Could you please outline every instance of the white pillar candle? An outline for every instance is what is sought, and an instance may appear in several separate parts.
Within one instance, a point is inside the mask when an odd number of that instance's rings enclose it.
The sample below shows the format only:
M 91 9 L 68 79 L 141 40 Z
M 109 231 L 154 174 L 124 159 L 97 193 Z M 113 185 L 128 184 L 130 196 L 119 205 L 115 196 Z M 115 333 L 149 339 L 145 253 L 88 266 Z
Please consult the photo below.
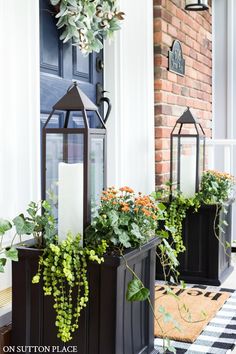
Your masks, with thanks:
M 59 168 L 58 199 L 58 232 L 59 242 L 63 241 L 66 237 L 69 231 L 74 235 L 81 234 L 81 244 L 82 246 L 83 224 L 83 184 L 83 164 L 81 163 L 72 164 L 64 163 L 59 163 Z
M 183 155 L 182 157 L 181 155 L 180 175 L 180 191 L 183 193 L 184 197 L 188 197 L 187 198 L 191 197 L 195 194 L 196 180 L 196 160 L 195 156 L 191 155 Z

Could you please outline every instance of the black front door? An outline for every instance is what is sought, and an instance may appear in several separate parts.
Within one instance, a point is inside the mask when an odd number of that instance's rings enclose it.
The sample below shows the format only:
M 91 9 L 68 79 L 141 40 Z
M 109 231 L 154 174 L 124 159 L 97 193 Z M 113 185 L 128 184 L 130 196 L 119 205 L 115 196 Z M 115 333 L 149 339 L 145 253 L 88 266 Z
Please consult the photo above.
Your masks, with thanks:
M 73 80 L 77 80 L 82 90 L 89 96 L 92 101 L 96 104 L 96 93 L 98 84 L 103 85 L 103 72 L 97 64 L 102 62 L 103 58 L 103 52 L 98 53 L 93 53 L 86 57 L 82 55 L 78 47 L 74 46 L 70 43 L 63 44 L 63 42 L 59 39 L 60 33 L 57 29 L 56 25 L 57 19 L 55 19 L 55 11 L 54 7 L 50 5 L 50 0 L 40 0 L 40 68 L 41 76 L 40 80 L 41 88 L 41 120 L 43 123 L 51 110 L 53 105 L 64 95 L 71 84 Z

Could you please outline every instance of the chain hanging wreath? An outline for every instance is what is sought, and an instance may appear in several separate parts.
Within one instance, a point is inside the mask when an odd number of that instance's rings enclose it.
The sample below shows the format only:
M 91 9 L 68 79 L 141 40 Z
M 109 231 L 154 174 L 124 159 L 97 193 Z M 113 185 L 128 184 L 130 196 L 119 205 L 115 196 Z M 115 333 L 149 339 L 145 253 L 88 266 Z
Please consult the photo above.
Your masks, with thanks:
M 59 38 L 65 43 L 71 39 L 74 45 L 78 45 L 82 53 L 86 55 L 93 51 L 98 52 L 103 48 L 102 40 L 111 37 L 115 31 L 120 30 L 120 21 L 124 19 L 124 13 L 118 10 L 118 0 L 50 0 L 51 4 L 56 7 L 58 12 L 55 16 L 58 20 L 57 25 L 58 29 L 63 29 L 63 32 Z

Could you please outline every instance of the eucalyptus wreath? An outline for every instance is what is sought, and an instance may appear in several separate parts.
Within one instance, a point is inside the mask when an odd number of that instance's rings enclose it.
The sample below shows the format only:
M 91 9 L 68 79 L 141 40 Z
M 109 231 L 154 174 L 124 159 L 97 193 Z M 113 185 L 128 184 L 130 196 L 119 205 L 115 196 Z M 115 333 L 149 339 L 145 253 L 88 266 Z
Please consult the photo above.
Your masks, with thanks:
M 124 19 L 124 13 L 118 10 L 118 0 L 50 0 L 52 5 L 56 6 L 57 12 L 55 16 L 58 20 L 57 25 L 58 29 L 64 29 L 60 37 L 60 38 L 64 43 L 72 39 L 73 44 L 78 46 L 83 54 L 87 54 L 93 51 L 98 52 L 103 48 L 103 39 L 112 37 L 114 32 L 120 29 L 120 21 Z

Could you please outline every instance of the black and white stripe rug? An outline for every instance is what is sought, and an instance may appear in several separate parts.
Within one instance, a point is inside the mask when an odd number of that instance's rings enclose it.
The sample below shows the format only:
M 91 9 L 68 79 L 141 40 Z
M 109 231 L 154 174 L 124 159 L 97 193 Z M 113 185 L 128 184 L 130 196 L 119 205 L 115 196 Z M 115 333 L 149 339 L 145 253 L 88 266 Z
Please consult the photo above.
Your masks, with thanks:
M 171 341 L 171 345 L 176 349 L 176 353 L 179 354 L 185 353 L 190 354 L 204 353 L 205 354 L 211 353 L 220 354 L 231 353 L 236 345 L 236 290 L 224 289 L 226 288 L 209 287 L 200 285 L 190 286 L 205 289 L 211 291 L 215 291 L 230 292 L 231 296 L 225 303 L 221 309 L 216 315 L 209 323 L 202 332 L 198 338 L 194 343 L 187 343 L 175 341 Z M 155 349 L 161 353 L 162 353 L 162 346 L 163 340 L 156 337 L 155 342 Z

